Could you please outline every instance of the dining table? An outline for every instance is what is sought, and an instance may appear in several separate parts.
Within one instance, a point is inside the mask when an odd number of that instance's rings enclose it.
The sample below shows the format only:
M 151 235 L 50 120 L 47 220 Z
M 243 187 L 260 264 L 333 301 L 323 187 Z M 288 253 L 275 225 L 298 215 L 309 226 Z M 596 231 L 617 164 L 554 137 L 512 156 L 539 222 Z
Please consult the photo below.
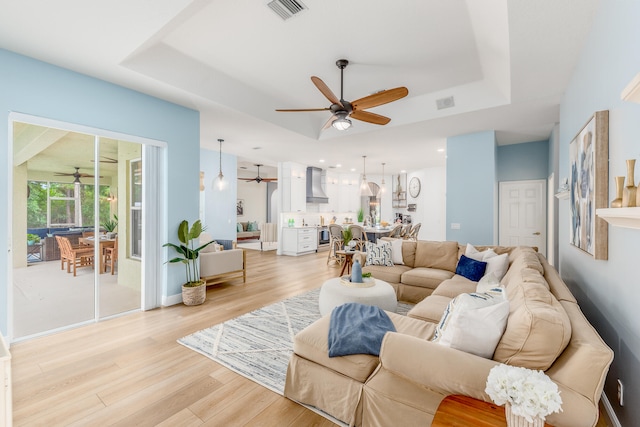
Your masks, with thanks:
M 116 238 L 107 238 L 106 235 L 100 235 L 98 239 L 99 241 L 99 251 L 100 253 L 98 259 L 97 267 L 101 275 L 103 272 L 103 259 L 104 249 L 110 247 L 115 247 Z M 78 239 L 78 242 L 82 245 L 86 245 L 95 246 L 96 239 L 93 235 L 88 237 L 83 237 Z
M 389 236 L 394 226 L 369 226 L 364 228 L 364 230 L 367 235 L 367 239 L 370 241 L 375 242 L 381 237 Z

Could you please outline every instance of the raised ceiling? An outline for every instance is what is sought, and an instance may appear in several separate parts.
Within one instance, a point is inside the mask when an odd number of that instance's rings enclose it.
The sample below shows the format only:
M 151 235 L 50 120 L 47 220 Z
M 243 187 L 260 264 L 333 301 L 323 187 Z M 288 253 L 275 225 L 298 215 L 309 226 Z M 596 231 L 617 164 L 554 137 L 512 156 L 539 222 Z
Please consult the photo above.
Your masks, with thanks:
M 337 164 L 360 170 L 361 155 L 367 155 L 367 173 L 379 173 L 385 161 L 387 174 L 444 164 L 447 136 L 495 129 L 500 145 L 547 139 L 559 116 L 559 103 L 591 23 L 597 0 L 447 0 L 408 1 L 352 0 L 304 0 L 307 9 L 285 22 L 261 0 L 129 0 L 88 2 L 81 0 L 27 0 L 18 2 L 4 2 L 0 22 L 1 47 L 144 92 L 201 111 L 201 147 L 218 150 L 217 138 L 225 138 L 224 151 L 239 156 L 240 162 L 274 165 L 283 160 L 324 167 Z M 342 57 L 351 61 L 345 72 L 345 99 L 351 100 L 392 87 L 407 86 L 409 97 L 369 110 L 392 118 L 390 125 L 380 126 L 356 121 L 349 131 L 319 130 L 329 117 L 329 112 L 275 113 L 275 108 L 319 108 L 329 104 L 309 79 L 317 75 L 339 96 L 341 75 L 334 62 Z M 435 100 L 452 96 L 456 106 L 438 111 Z

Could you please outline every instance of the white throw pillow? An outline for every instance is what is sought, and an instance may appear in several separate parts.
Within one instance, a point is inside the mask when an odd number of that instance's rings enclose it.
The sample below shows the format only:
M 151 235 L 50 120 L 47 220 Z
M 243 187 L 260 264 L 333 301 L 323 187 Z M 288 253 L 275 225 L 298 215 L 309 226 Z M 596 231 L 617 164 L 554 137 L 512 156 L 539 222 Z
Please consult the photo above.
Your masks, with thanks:
M 383 242 L 377 245 L 371 242 L 365 242 L 366 252 L 366 265 L 372 265 L 393 266 L 392 255 L 391 242 Z
M 433 341 L 439 344 L 490 359 L 505 330 L 509 313 L 509 304 L 500 288 L 497 288 L 496 292 L 460 294 L 449 303 L 436 329 Z
M 476 292 L 478 293 L 489 292 L 496 288 L 500 288 L 500 282 L 497 278 L 495 272 L 493 272 L 484 275 L 480 280 L 477 285 Z
M 486 276 L 494 272 L 498 282 L 503 279 L 509 266 L 508 254 L 497 255 L 493 249 L 488 249 L 484 251 L 480 252 L 472 245 L 468 243 L 465 250 L 465 256 L 473 259 L 479 261 L 487 262 L 485 273 Z
M 404 241 L 401 239 L 395 239 L 391 241 L 392 261 L 394 265 L 403 265 L 402 242 Z

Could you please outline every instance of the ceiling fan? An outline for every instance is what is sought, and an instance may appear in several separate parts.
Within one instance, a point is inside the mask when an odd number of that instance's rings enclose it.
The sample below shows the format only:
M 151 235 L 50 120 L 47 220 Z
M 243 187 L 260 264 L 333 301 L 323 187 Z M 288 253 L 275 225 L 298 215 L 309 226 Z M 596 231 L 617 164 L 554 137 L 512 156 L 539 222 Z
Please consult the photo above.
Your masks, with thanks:
M 55 173 L 56 176 L 73 176 L 74 178 L 74 183 L 80 183 L 80 178 L 93 178 L 96 176 L 91 174 L 81 173 L 79 171 L 80 167 L 74 167 L 76 172 L 72 173 Z M 99 177 L 102 178 L 102 176 Z
M 263 167 L 263 164 L 254 164 L 258 169 L 258 173 L 256 177 L 254 178 L 238 178 L 247 182 L 249 182 L 254 181 L 258 183 L 263 182 L 261 181 L 270 182 L 277 181 L 277 178 L 263 178 L 260 176 L 260 172 L 259 170 L 262 165 Z
M 99 156 L 105 160 L 98 160 L 102 163 L 117 164 L 118 162 L 118 160 L 117 159 L 105 156 Z M 95 162 L 96 161 L 92 159 L 91 162 Z
M 405 87 L 400 87 L 384 90 L 351 102 L 344 100 L 343 93 L 343 73 L 349 61 L 345 59 L 340 59 L 336 63 L 341 72 L 340 100 L 319 77 L 312 76 L 311 79 L 314 84 L 327 99 L 332 103 L 328 108 L 306 109 L 277 109 L 278 112 L 296 112 L 331 111 L 332 115 L 330 119 L 326 122 L 322 129 L 326 129 L 332 126 L 339 130 L 346 130 L 351 126 L 351 122 L 347 117 L 374 124 L 381 125 L 385 125 L 390 122 L 390 118 L 363 110 L 395 101 L 408 95 L 408 89 Z

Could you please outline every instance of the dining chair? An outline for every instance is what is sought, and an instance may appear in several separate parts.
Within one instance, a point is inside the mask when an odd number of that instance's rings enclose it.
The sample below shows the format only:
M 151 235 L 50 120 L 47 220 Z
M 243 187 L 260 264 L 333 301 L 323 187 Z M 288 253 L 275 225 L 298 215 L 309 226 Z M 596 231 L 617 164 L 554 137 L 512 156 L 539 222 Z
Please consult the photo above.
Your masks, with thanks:
M 342 260 L 337 257 L 336 251 L 341 249 L 344 245 L 344 241 L 342 233 L 343 227 L 337 224 L 329 224 L 328 228 L 330 240 L 329 245 L 329 252 L 327 260 L 327 265 L 331 259 L 335 259 L 339 264 Z
M 111 270 L 111 274 L 114 275 L 115 267 L 118 257 L 118 237 L 115 238 L 114 246 L 104 248 L 102 268 L 105 274 L 108 266 Z
M 409 235 L 412 226 L 410 225 L 412 224 L 405 224 L 407 225 L 403 225 L 401 230 L 400 233 L 400 237 L 404 239 L 407 239 Z
M 411 227 L 407 239 L 410 240 L 418 240 L 418 235 L 421 225 L 421 223 L 418 223 Z
M 402 228 L 403 228 L 402 224 L 396 224 L 391 230 L 389 234 L 389 237 L 392 238 L 400 238 L 401 236 Z
M 75 277 L 76 275 L 77 268 L 86 267 L 94 267 L 94 251 L 93 247 L 73 247 L 68 238 L 60 236 L 55 236 L 60 249 L 61 258 L 61 269 L 64 269 L 66 263 L 67 274 L 72 272 Z
M 355 247 L 357 250 L 364 251 L 365 243 L 368 239 L 363 227 L 359 225 L 351 225 L 349 228 L 351 232 L 352 237 L 352 241 L 356 243 Z

